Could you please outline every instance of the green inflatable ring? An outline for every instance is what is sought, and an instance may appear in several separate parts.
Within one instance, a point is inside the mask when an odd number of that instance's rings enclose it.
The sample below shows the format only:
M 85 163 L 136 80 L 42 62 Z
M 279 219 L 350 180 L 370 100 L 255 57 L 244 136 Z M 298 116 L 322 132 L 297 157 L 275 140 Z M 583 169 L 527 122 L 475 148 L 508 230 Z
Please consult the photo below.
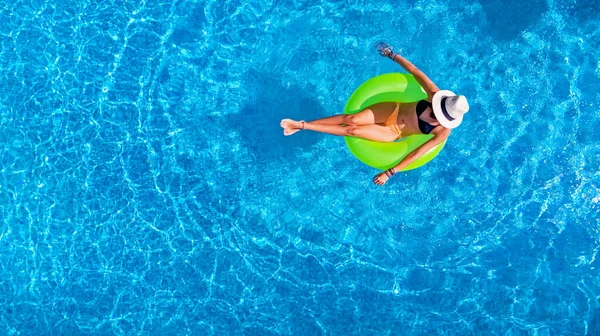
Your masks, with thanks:
M 356 113 L 374 104 L 382 102 L 394 102 L 409 103 L 425 99 L 427 95 L 412 75 L 397 73 L 388 73 L 370 79 L 357 88 L 346 103 L 344 110 L 345 115 Z M 396 165 L 407 155 L 430 139 L 433 135 L 424 135 L 420 134 L 410 136 L 395 142 L 385 143 L 371 141 L 353 137 L 345 137 L 345 141 L 352 154 L 365 164 L 381 170 L 386 170 Z M 400 171 L 408 171 L 422 166 L 432 160 L 441 150 L 445 146 L 445 141 L 410 163 L 411 164 Z

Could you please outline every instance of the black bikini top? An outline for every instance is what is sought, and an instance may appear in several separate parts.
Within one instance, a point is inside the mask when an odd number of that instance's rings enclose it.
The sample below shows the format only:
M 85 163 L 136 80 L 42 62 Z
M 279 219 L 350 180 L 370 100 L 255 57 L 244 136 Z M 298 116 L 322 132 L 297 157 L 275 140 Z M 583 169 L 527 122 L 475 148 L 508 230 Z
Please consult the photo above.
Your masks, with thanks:
M 428 107 L 432 108 L 432 107 L 431 103 L 425 100 L 421 100 L 417 103 L 416 108 L 416 113 L 418 121 L 418 126 L 420 131 L 424 134 L 429 134 L 434 128 L 438 126 L 439 125 L 432 125 L 425 121 L 420 118 L 420 116 L 427 108 Z

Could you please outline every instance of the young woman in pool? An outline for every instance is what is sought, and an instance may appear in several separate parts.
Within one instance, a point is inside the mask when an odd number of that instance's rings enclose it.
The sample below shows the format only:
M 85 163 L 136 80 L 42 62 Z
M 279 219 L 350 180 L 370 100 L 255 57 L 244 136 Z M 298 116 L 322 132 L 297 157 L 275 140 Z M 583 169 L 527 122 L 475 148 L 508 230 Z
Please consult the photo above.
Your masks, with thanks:
M 399 64 L 414 77 L 427 93 L 427 99 L 416 102 L 409 103 L 387 102 L 375 104 L 355 114 L 341 114 L 308 122 L 285 119 L 280 122 L 285 136 L 289 136 L 301 130 L 308 130 L 341 136 L 351 136 L 379 142 L 392 142 L 398 139 L 415 134 L 433 134 L 432 138 L 402 159 L 396 166 L 378 174 L 373 179 L 374 184 L 384 185 L 390 177 L 407 166 L 422 155 L 448 138 L 452 129 L 458 126 L 462 121 L 464 113 L 468 112 L 469 108 L 467 100 L 464 96 L 459 96 L 448 90 L 440 90 L 426 75 L 410 62 L 400 55 L 393 52 L 389 45 L 382 43 L 378 43 L 377 48 L 381 55 L 388 57 Z

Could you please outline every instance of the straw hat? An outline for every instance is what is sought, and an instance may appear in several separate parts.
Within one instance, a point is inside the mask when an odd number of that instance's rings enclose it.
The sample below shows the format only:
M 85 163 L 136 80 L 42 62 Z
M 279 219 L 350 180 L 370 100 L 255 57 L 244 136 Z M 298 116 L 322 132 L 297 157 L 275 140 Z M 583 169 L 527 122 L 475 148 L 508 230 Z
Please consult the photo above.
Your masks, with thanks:
M 469 108 L 468 102 L 465 96 L 457 96 L 454 92 L 447 90 L 440 90 L 434 94 L 431 102 L 434 114 L 436 118 L 442 126 L 452 129 L 460 125 L 463 119 L 463 115 L 468 112 Z

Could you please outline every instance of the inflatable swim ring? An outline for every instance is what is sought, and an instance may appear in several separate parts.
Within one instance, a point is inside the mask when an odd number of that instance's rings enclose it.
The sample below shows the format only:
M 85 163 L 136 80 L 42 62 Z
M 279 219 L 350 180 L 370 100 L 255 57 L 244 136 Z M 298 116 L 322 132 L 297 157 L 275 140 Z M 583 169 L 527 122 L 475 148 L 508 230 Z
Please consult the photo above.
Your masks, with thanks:
M 399 73 L 389 73 L 372 78 L 368 80 L 355 90 L 346 103 L 344 110 L 345 115 L 356 113 L 371 105 L 382 102 L 394 102 L 409 103 L 424 99 L 428 96 L 412 75 Z M 396 165 L 407 155 L 433 137 L 431 134 L 418 134 L 401 139 L 395 142 L 383 143 L 352 137 L 345 137 L 345 141 L 351 153 L 364 163 L 380 170 L 386 170 Z M 445 141 L 410 163 L 411 164 L 400 171 L 408 171 L 422 166 L 432 160 L 441 150 L 445 146 Z

